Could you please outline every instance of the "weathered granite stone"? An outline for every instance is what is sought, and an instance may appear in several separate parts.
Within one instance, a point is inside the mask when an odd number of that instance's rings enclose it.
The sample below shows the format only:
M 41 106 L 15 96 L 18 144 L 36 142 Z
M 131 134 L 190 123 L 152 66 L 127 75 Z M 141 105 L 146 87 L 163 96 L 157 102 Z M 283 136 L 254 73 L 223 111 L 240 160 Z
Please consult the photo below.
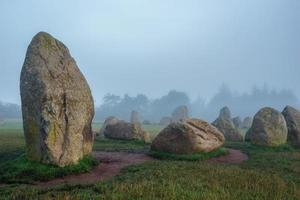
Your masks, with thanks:
M 287 106 L 283 111 L 282 113 L 285 118 L 287 124 L 288 132 L 288 143 L 295 147 L 300 147 L 300 111 L 290 106 Z
M 220 130 L 224 135 L 226 140 L 229 141 L 243 141 L 243 138 L 240 132 L 235 126 L 231 118 L 231 113 L 228 107 L 225 107 L 220 110 L 220 114 L 219 116 L 212 124 Z
M 131 139 L 141 140 L 147 143 L 150 142 L 150 134 L 142 129 L 142 127 L 140 123 L 130 123 L 123 120 L 120 120 L 114 117 L 111 117 L 106 120 L 100 132 L 106 137 L 109 138 L 114 139 L 133 140 Z
M 131 113 L 131 115 L 130 122 L 136 124 L 140 123 L 139 114 L 138 112 L 133 110 Z
M 266 146 L 276 146 L 287 143 L 287 136 L 288 132 L 285 119 L 283 115 L 278 111 L 272 108 L 266 107 L 262 109 L 255 115 L 255 116 L 251 127 L 247 133 L 246 139 L 252 141 L 250 142 L 257 145 Z
M 172 153 L 181 154 L 188 154 L 202 152 L 209 152 L 214 150 L 222 146 L 225 140 L 223 135 L 218 129 L 211 125 L 209 123 L 199 119 L 185 119 L 187 120 L 182 120 L 176 123 L 172 123 L 160 132 L 157 136 L 152 143 L 151 148 L 152 150 Z
M 94 107 L 93 100 L 90 89 L 86 80 L 80 71 L 75 61 L 71 56 L 66 46 L 61 42 L 44 32 L 39 32 L 32 40 L 28 48 L 21 74 L 20 85 L 22 105 L 23 123 L 26 142 L 27 157 L 32 160 L 63 166 L 77 163 L 83 156 L 91 153 L 93 141 L 93 136 L 91 124 L 94 114 Z

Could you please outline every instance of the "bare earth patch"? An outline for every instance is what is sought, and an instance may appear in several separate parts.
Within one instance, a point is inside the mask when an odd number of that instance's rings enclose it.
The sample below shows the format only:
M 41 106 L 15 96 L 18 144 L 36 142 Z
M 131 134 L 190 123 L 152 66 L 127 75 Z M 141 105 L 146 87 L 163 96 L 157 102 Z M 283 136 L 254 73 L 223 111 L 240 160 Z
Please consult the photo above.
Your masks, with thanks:
M 234 164 L 238 164 L 243 162 L 244 161 L 248 160 L 248 156 L 240 151 L 241 150 L 229 149 L 229 153 L 227 155 L 215 158 L 210 158 L 208 161 L 208 162 L 213 163 L 221 163 Z
M 122 168 L 131 165 L 139 164 L 154 159 L 149 156 L 145 154 L 136 153 L 118 152 L 93 152 L 93 155 L 102 163 L 90 172 L 78 175 L 71 175 L 56 179 L 46 182 L 37 182 L 36 184 L 42 187 L 49 187 L 62 184 L 90 184 L 109 179 L 119 174 Z
M 153 158 L 145 154 L 139 153 L 115 152 L 105 152 L 97 151 L 92 154 L 102 163 L 90 172 L 78 175 L 72 175 L 56 179 L 46 182 L 36 182 L 36 186 L 37 185 L 44 188 L 64 184 L 73 184 L 71 185 L 80 184 L 92 184 L 101 181 L 109 179 L 119 174 L 122 168 L 132 165 L 139 164 L 143 163 L 147 161 L 154 160 Z M 248 156 L 240 151 L 239 150 L 229 149 L 229 153 L 227 155 L 216 158 L 212 158 L 207 161 L 213 163 L 217 163 L 238 164 L 248 159 Z

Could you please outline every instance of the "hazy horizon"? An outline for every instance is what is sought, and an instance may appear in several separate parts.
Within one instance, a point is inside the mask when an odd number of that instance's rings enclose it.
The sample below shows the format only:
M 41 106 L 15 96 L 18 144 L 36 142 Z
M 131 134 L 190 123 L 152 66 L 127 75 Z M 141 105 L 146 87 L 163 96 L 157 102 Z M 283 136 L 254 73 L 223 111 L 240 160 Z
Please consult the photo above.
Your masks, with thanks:
M 150 0 L 108 1 L 57 1 L 45 1 L 31 0 L 22 2 L 14 0 L 0 3 L 0 21 L 2 25 L 0 53 L 1 66 L 0 81 L 0 100 L 5 102 L 20 103 L 19 90 L 19 78 L 27 47 L 34 35 L 40 31 L 46 31 L 67 45 L 91 87 L 96 105 L 100 104 L 103 96 L 107 93 L 122 95 L 126 93 L 132 96 L 139 94 L 145 94 L 152 98 L 160 97 L 173 89 L 186 92 L 193 100 L 199 96 L 206 99 L 210 99 L 224 82 L 233 90 L 239 93 L 250 92 L 253 86 L 262 87 L 266 85 L 277 90 L 290 89 L 300 98 L 300 89 L 296 86 L 300 84 L 300 55 L 300 2 L 296 0 L 261 0 L 246 1 L 237 0 L 223 1 L 219 0 L 207 1 L 181 1 L 177 0 L 169 1 Z

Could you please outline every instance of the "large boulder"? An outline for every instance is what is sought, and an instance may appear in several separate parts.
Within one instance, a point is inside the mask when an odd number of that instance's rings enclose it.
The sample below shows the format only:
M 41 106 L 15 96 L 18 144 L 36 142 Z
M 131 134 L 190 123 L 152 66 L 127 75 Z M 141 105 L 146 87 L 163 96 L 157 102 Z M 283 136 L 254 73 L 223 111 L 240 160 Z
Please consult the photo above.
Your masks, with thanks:
M 138 123 L 136 124 L 140 123 L 139 114 L 138 112 L 133 110 L 131 113 L 130 122 L 132 123 L 136 123 L 134 124 Z
M 209 152 L 214 150 L 222 146 L 225 140 L 223 135 L 218 129 L 211 125 L 207 122 L 197 119 L 186 119 L 176 123 L 172 123 L 160 132 L 157 136 L 152 143 L 151 148 L 152 150 L 172 153 L 179 154 L 188 154 L 200 152 Z
M 277 146 L 286 143 L 288 130 L 287 129 L 286 122 L 283 115 L 278 111 L 272 108 L 266 107 L 262 109 L 255 115 L 255 116 L 251 127 L 247 133 L 247 140 L 249 140 L 254 144 L 264 146 Z
M 183 105 L 178 107 L 173 111 L 172 116 L 172 122 L 177 122 L 181 120 L 187 119 L 189 117 L 188 110 L 187 106 Z
M 172 122 L 172 118 L 170 117 L 162 117 L 159 123 L 159 125 L 165 126 L 170 124 Z
M 300 147 L 300 111 L 290 106 L 287 106 L 283 111 L 282 113 L 286 121 L 288 130 L 288 137 L 287 139 L 290 144 L 296 147 Z
M 232 120 L 236 128 L 242 128 L 242 121 L 240 117 L 238 116 L 232 119 Z
M 104 132 L 105 132 L 107 126 L 109 125 L 113 125 L 119 122 L 119 119 L 117 117 L 111 116 L 107 118 L 104 122 L 100 130 L 100 135 L 103 136 L 104 136 Z
M 112 119 L 107 119 L 106 122 L 101 130 L 101 133 L 103 133 L 105 137 L 113 139 L 117 139 L 130 140 L 134 139 L 141 140 L 146 142 L 150 142 L 150 137 L 149 133 L 143 130 L 140 124 L 125 122 L 127 121 L 116 119 L 118 118 L 110 118 Z
M 251 117 L 245 117 L 242 123 L 242 128 L 249 129 L 252 125 L 252 121 L 253 121 Z
M 220 110 L 220 114 L 219 116 L 212 124 L 220 130 L 224 135 L 226 140 L 229 141 L 243 141 L 243 138 L 240 132 L 235 126 L 231 118 L 231 113 L 228 107 L 225 107 Z
M 80 71 L 75 61 L 71 56 L 66 46 L 61 42 L 57 40 L 47 33 L 39 32 L 32 40 L 28 48 L 21 74 L 20 87 L 21 92 L 22 108 L 24 132 L 26 141 L 26 147 L 27 157 L 32 160 L 63 166 L 77 163 L 83 156 L 92 153 L 93 136 L 91 124 L 94 114 L 94 107 L 93 100 L 90 89 L 86 80 Z

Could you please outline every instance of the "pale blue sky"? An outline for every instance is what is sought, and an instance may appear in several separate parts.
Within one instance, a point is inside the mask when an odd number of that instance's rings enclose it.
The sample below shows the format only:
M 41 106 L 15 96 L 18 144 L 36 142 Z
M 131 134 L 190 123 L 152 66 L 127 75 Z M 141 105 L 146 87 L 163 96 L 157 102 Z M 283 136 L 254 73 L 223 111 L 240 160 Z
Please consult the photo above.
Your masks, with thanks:
M 100 103 L 103 95 L 109 93 L 134 95 L 138 93 L 144 93 L 153 98 L 164 94 L 171 89 L 185 91 L 193 98 L 199 95 L 208 98 L 214 94 L 222 83 L 226 83 L 234 90 L 239 92 L 248 91 L 255 85 L 261 86 L 265 84 L 278 89 L 292 89 L 300 97 L 300 21 L 300 0 L 225 0 L 115 0 L 43 0 L 0 0 L 0 21 L 1 27 L 0 36 L 0 100 L 19 103 L 19 76 L 27 47 L 32 37 L 39 31 L 47 31 L 67 45 L 78 64 L 91 86 L 96 104 Z

